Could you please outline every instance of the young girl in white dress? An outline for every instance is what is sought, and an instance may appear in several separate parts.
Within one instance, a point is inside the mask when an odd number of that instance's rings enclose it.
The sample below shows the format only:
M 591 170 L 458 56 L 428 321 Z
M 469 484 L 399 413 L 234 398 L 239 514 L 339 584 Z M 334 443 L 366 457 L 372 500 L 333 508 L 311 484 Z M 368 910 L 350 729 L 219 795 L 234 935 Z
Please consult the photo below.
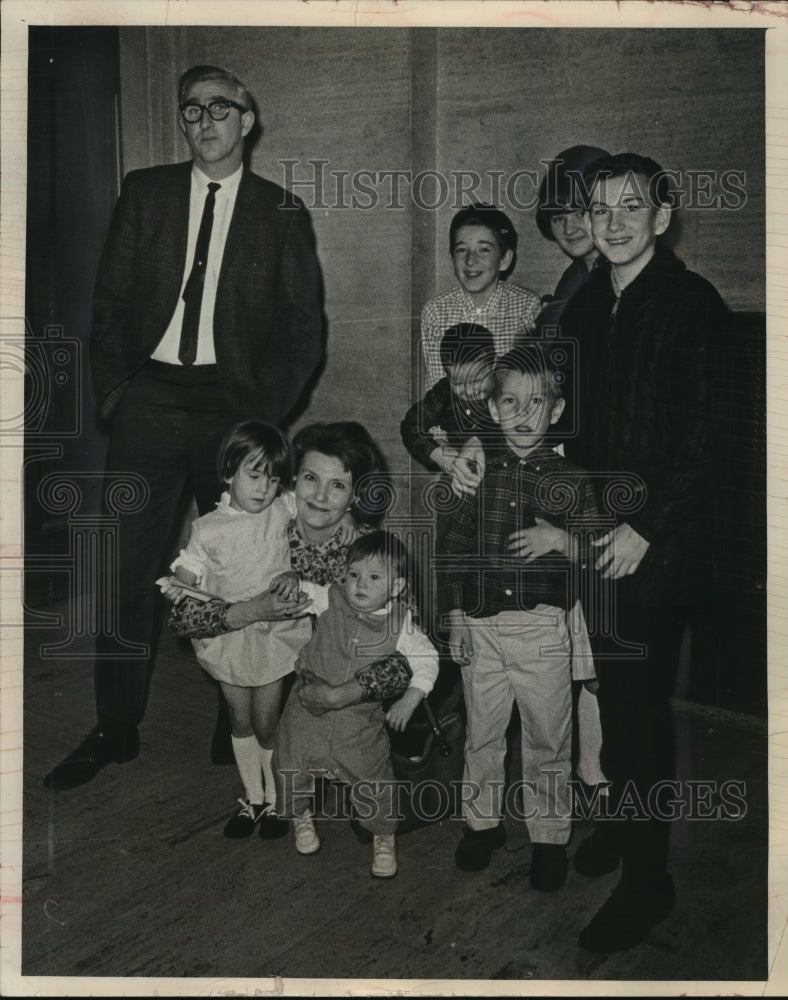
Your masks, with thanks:
M 270 588 L 274 577 L 279 578 L 270 589 L 281 598 L 294 598 L 299 588 L 298 576 L 292 572 L 287 527 L 296 510 L 292 494 L 278 492 L 281 479 L 289 480 L 291 451 L 279 429 L 258 421 L 246 421 L 233 428 L 225 439 L 219 457 L 220 475 L 228 487 L 214 511 L 194 521 L 189 543 L 170 567 L 180 581 L 232 602 L 247 600 Z M 292 671 L 297 654 L 312 636 L 309 617 L 283 621 L 261 622 L 213 638 L 192 640 L 199 663 L 220 685 L 230 711 L 233 750 L 245 793 L 239 809 L 223 829 L 226 837 L 237 838 L 251 835 L 259 824 L 261 836 L 269 840 L 287 834 L 288 824 L 275 816 L 276 794 L 271 763 L 275 733 L 281 712 L 283 678 Z

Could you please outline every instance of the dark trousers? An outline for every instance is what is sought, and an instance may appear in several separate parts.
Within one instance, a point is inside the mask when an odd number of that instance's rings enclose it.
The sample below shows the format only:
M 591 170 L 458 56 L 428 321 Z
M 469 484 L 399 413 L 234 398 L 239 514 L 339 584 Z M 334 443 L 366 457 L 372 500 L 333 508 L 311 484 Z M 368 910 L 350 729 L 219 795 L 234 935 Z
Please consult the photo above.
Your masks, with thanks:
M 607 814 L 612 817 L 608 830 L 614 834 L 621 849 L 624 876 L 644 884 L 659 877 L 666 870 L 670 824 L 659 816 L 669 816 L 668 800 L 675 795 L 670 788 L 660 789 L 660 782 L 672 780 L 675 770 L 674 735 L 669 700 L 673 692 L 684 624 L 684 614 L 678 609 L 618 605 L 615 617 L 617 639 L 643 646 L 643 654 L 633 653 L 621 659 L 621 641 L 592 639 L 599 682 L 599 702 L 603 742 L 600 763 L 611 785 Z
M 126 472 L 142 478 L 148 499 L 136 512 L 118 515 L 117 558 L 111 561 L 116 570 L 102 581 L 105 606 L 116 609 L 96 644 L 95 687 L 98 723 L 103 726 L 138 724 L 143 717 L 148 688 L 156 615 L 161 599 L 154 581 L 168 569 L 186 501 L 194 495 L 200 515 L 212 510 L 222 490 L 217 468 L 217 454 L 223 438 L 232 423 L 214 365 L 185 367 L 149 361 L 126 387 L 113 416 L 106 468 L 105 490 L 121 488 Z M 138 648 L 130 655 L 128 643 L 136 643 Z

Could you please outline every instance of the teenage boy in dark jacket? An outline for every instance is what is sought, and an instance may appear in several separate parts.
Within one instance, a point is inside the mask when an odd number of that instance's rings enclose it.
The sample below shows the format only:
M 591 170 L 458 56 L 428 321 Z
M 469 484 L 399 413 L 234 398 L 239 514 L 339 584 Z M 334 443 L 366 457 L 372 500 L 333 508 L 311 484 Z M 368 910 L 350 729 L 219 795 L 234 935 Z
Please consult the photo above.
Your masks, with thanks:
M 622 878 L 612 895 L 580 935 L 580 945 L 596 952 L 630 948 L 674 908 L 674 884 L 666 869 L 669 827 L 660 817 L 659 783 L 673 778 L 674 764 L 669 699 L 672 695 L 690 588 L 697 587 L 703 559 L 700 542 L 712 484 L 713 379 L 711 370 L 716 340 L 726 324 L 726 308 L 715 288 L 657 242 L 670 223 L 672 208 L 665 174 L 654 160 L 628 153 L 597 160 L 585 173 L 592 235 L 602 257 L 562 314 L 562 335 L 578 340 L 576 436 L 565 441 L 566 456 L 594 473 L 602 515 L 613 515 L 614 527 L 597 541 L 597 567 L 607 590 L 586 613 L 600 683 L 599 698 L 603 736 L 602 767 L 612 783 L 609 815 L 625 800 L 637 805 L 621 811 L 627 818 L 603 823 L 576 852 L 575 867 L 583 874 L 598 875 L 622 866 Z M 602 608 L 612 608 L 612 628 L 603 628 Z

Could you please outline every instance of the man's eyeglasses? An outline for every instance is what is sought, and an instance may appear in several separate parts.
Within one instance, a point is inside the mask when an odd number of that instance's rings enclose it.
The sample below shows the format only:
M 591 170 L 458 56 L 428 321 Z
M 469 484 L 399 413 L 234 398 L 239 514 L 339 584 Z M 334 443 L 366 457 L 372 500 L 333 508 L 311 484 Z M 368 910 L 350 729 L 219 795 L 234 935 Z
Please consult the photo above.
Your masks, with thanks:
M 242 114 L 249 110 L 240 104 L 231 100 L 217 100 L 205 105 L 194 102 L 187 102 L 179 106 L 183 119 L 188 123 L 196 123 L 202 120 L 203 114 L 206 110 L 214 121 L 224 120 L 229 114 L 231 108 L 235 108 Z

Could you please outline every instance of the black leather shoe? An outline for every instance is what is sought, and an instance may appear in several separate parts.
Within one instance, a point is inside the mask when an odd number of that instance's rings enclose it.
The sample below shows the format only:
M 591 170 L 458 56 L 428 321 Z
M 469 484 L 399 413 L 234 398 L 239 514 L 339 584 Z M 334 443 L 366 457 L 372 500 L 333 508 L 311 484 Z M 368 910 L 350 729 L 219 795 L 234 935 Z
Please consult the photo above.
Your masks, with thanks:
M 266 803 L 264 809 L 262 817 L 259 824 L 260 830 L 260 837 L 265 840 L 269 840 L 280 839 L 288 834 L 290 827 L 289 821 L 280 817 L 276 814 L 275 810 L 270 804 Z
M 534 843 L 532 850 L 532 856 L 529 879 L 531 887 L 543 892 L 554 892 L 558 890 L 564 885 L 567 875 L 567 866 L 566 849 L 564 845 L 545 843 Z
M 611 825 L 616 821 L 610 821 L 597 827 L 594 832 L 581 843 L 574 854 L 574 867 L 578 873 L 585 876 L 596 877 L 615 871 L 619 865 L 622 858 L 618 844 L 617 830 Z
M 70 789 L 92 780 L 105 765 L 111 762 L 121 764 L 135 759 L 139 753 L 139 734 L 136 726 L 106 727 L 97 726 L 87 735 L 78 748 L 56 766 L 44 779 L 45 787 L 56 789 Z
M 495 827 L 476 831 L 466 826 L 462 838 L 455 851 L 455 862 L 458 869 L 468 871 L 479 871 L 487 868 L 490 862 L 493 850 L 505 844 L 506 836 L 504 825 L 500 825 Z
M 641 942 L 651 928 L 670 914 L 675 904 L 675 888 L 670 875 L 664 873 L 648 885 L 630 883 L 624 877 L 607 900 L 579 936 L 578 943 L 584 949 L 596 952 L 613 952 L 629 949 Z

